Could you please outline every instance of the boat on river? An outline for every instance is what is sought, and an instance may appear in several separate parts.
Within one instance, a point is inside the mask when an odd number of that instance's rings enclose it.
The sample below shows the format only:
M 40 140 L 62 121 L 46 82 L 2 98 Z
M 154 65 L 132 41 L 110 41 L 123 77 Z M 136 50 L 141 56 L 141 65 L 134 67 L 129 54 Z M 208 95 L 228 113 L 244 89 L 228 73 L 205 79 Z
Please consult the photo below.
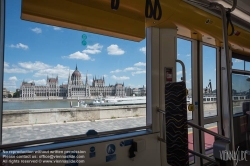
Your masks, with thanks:
M 141 96 L 143 97 L 132 97 L 116 98 L 101 98 L 101 97 L 94 99 L 94 101 L 92 103 L 93 106 L 112 106 L 127 105 L 131 105 L 146 104 L 146 96 Z

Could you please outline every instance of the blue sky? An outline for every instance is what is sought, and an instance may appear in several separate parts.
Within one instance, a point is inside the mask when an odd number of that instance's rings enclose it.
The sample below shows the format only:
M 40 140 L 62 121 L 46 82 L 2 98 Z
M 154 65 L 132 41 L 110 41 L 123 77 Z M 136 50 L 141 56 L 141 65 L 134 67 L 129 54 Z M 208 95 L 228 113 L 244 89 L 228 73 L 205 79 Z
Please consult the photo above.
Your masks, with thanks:
M 207 87 L 209 83 L 209 79 L 211 79 L 212 86 L 212 90 L 215 90 L 216 88 L 216 49 L 211 47 L 205 46 L 203 46 L 203 88 L 205 88 Z M 191 78 L 192 53 L 191 52 L 191 41 L 186 40 L 182 39 L 177 39 L 177 53 L 178 51 L 177 59 L 181 60 L 184 62 L 186 70 L 186 85 L 188 89 L 192 89 L 191 84 L 192 79 Z M 177 80 L 180 81 L 182 76 L 182 68 L 180 64 L 178 62 L 177 65 Z
M 21 7 L 21 0 L 8 0 L 6 3 L 6 23 L 5 36 L 4 79 L 4 86 L 9 90 L 15 91 L 15 89 L 20 87 L 22 80 L 28 81 L 29 82 L 34 80 L 37 85 L 45 85 L 47 76 L 52 77 L 59 76 L 59 84 L 67 83 L 69 72 L 72 73 L 77 65 L 79 70 L 82 74 L 82 78 L 85 84 L 85 77 L 88 72 L 89 84 L 95 76 L 98 78 L 105 76 L 106 85 L 124 82 L 125 86 L 137 87 L 141 87 L 146 84 L 146 47 L 146 40 L 139 42 L 130 41 L 84 32 L 57 27 L 36 23 L 25 21 L 20 19 Z M 84 33 L 87 37 L 87 46 L 82 45 L 82 36 Z

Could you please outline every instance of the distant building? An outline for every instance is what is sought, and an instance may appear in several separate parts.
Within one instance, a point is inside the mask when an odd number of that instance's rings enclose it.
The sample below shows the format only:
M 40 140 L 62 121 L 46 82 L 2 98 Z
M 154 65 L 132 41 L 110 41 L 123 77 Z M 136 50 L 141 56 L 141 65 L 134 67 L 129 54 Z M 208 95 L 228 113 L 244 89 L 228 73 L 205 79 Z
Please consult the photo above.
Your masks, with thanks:
M 133 96 L 133 89 L 129 87 L 126 87 L 125 90 L 126 96 Z
M 61 97 L 68 98 L 84 97 L 97 96 L 125 96 L 125 92 L 124 83 L 122 84 L 118 84 L 118 83 L 114 85 L 105 86 L 105 81 L 104 77 L 101 79 L 96 79 L 96 76 L 93 80 L 92 85 L 91 87 L 88 82 L 88 78 L 87 74 L 86 77 L 85 84 L 82 80 L 82 76 L 80 72 L 78 70 L 77 65 L 76 68 L 72 75 L 69 74 L 68 79 L 68 84 L 65 84 L 59 85 L 58 76 L 55 78 L 50 78 L 47 76 L 46 86 L 36 86 L 34 82 L 30 83 L 23 81 L 20 87 L 20 96 L 22 99 L 49 98 Z
M 3 88 L 3 98 L 6 98 L 13 97 L 14 92 L 10 91 L 7 90 L 7 88 Z
M 7 98 L 8 96 L 8 92 L 6 88 L 3 88 L 3 98 Z
M 146 87 L 144 86 L 141 88 L 132 88 L 134 89 L 128 88 L 127 87 L 126 92 L 130 94 L 130 96 L 134 96 L 132 95 L 139 96 L 146 96 Z
M 91 95 L 94 96 L 124 96 L 126 95 L 125 90 L 124 83 L 122 84 L 117 83 L 114 85 L 105 86 L 105 79 L 104 77 L 100 79 L 96 79 L 96 76 L 93 80 L 92 85 L 90 88 Z

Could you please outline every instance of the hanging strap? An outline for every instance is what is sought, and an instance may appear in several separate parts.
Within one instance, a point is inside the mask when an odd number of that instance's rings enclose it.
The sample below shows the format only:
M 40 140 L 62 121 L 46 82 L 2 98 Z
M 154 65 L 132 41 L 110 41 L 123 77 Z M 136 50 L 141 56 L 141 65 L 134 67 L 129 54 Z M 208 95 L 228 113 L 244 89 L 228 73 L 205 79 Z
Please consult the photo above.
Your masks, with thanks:
M 162 11 L 161 7 L 160 2 L 159 0 L 155 0 L 154 6 L 154 10 L 153 14 L 154 12 L 153 16 L 155 20 L 160 20 L 162 16 Z M 158 17 L 156 17 L 157 13 L 157 8 L 159 11 Z
M 156 20 L 160 20 L 162 16 L 162 11 L 160 3 L 160 0 L 155 0 L 154 5 L 153 7 L 152 0 L 146 0 L 145 11 L 145 17 L 148 18 L 152 18 L 152 17 Z M 158 12 L 158 17 L 157 14 L 157 10 Z
M 145 11 L 145 17 L 148 18 L 152 18 L 153 14 L 153 9 L 154 11 L 153 5 L 151 1 L 152 0 L 146 0 Z
M 231 9 L 228 9 L 227 13 L 226 11 L 227 23 L 227 28 L 228 28 L 230 23 L 232 30 L 232 32 L 228 35 L 231 36 L 234 34 L 234 26 L 231 20 Z
M 111 0 L 111 9 L 116 10 L 118 10 L 120 2 L 120 0 Z

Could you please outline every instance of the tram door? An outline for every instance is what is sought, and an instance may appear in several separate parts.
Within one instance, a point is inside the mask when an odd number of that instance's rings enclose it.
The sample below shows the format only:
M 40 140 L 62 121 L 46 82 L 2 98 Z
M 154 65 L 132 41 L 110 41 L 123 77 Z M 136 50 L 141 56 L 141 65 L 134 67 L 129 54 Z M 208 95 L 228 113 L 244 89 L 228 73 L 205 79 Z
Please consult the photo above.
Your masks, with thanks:
M 221 134 L 221 126 L 220 121 L 221 117 L 219 108 L 220 108 L 219 94 L 220 76 L 218 70 L 220 61 L 219 58 L 219 48 L 188 38 L 184 38 L 183 36 L 178 36 L 175 29 L 164 29 L 150 28 L 150 33 L 148 33 L 148 39 L 152 40 L 146 45 L 151 47 L 149 51 L 153 53 L 153 56 L 151 64 L 154 70 L 153 73 L 154 78 L 159 78 L 159 82 L 154 81 L 152 87 L 152 92 L 156 93 L 159 89 L 159 99 L 156 100 L 160 103 L 155 102 L 157 107 L 164 108 L 165 104 L 165 84 L 164 75 L 165 67 L 173 69 L 173 73 L 175 73 L 172 79 L 175 82 L 184 81 L 183 77 L 185 73 L 186 89 L 188 89 L 187 102 L 188 107 L 187 118 L 189 122 L 208 129 L 214 132 Z M 188 129 L 188 147 L 189 149 L 207 156 L 213 156 L 213 149 L 214 137 L 189 126 Z M 190 165 L 200 166 L 208 162 L 196 156 L 189 154 L 189 161 Z M 166 143 L 161 143 L 161 159 L 162 165 L 169 165 L 166 159 Z M 156 121 L 153 126 L 157 130 L 157 126 L 161 126 L 161 121 Z M 180 60 L 185 64 L 185 72 L 179 62 Z
M 220 122 L 220 109 L 219 92 L 219 78 L 220 76 L 217 74 L 219 61 L 218 48 L 210 45 L 193 40 L 183 38 L 179 37 L 177 40 L 177 59 L 182 61 L 185 65 L 186 71 L 186 86 L 188 90 L 187 101 L 188 110 L 187 117 L 188 120 L 193 123 L 208 129 L 214 132 L 220 133 L 221 129 Z M 213 150 L 214 136 L 202 132 L 190 126 L 188 128 L 188 148 L 195 151 L 207 156 L 212 157 L 213 155 Z M 189 161 L 190 165 L 201 165 L 209 162 L 189 153 Z M 181 65 L 176 62 L 176 81 L 182 81 L 183 74 Z

